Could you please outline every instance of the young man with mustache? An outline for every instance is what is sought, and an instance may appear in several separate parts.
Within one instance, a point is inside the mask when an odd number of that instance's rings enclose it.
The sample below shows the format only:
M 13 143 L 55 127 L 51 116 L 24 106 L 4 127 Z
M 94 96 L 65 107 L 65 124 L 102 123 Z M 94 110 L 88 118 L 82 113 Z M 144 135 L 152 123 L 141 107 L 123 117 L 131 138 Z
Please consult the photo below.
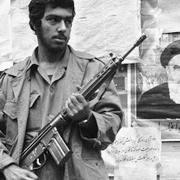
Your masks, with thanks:
M 74 3 L 73 0 L 31 0 L 29 7 L 30 26 L 37 36 L 38 46 L 34 51 L 32 56 L 27 58 L 26 60 L 17 64 L 3 73 L 0 82 L 0 90 L 1 114 L 0 127 L 2 131 L 0 145 L 0 170 L 7 180 L 36 180 L 34 179 L 45 180 L 103 180 L 108 179 L 104 164 L 101 155 L 101 151 L 114 141 L 116 135 L 121 126 L 122 113 L 117 93 L 112 82 L 106 89 L 106 92 L 100 97 L 95 105 L 91 108 L 89 103 L 78 91 L 80 87 L 88 82 L 93 76 L 99 72 L 103 65 L 91 55 L 82 52 L 78 52 L 68 45 L 73 19 L 75 15 Z M 20 157 L 23 150 L 38 133 L 50 120 L 54 116 L 64 108 L 66 109 L 69 119 L 65 126 L 56 126 L 59 132 L 73 152 L 69 160 L 63 166 L 57 166 L 54 160 L 50 154 L 46 154 L 46 161 L 43 167 L 34 171 L 30 171 L 19 166 Z

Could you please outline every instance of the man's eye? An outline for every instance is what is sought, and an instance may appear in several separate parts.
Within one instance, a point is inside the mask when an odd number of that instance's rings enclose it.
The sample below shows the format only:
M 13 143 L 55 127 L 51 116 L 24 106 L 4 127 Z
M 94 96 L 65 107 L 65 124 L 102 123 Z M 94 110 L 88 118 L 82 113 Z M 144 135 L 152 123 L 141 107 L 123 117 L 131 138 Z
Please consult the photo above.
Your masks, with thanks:
M 72 19 L 65 19 L 66 26 L 67 25 L 71 25 L 72 23 Z
M 57 22 L 57 18 L 49 18 L 47 19 L 51 24 L 52 22 L 52 24 Z
M 180 68 L 180 66 L 179 65 L 175 65 L 173 66 L 174 70 L 179 70 Z

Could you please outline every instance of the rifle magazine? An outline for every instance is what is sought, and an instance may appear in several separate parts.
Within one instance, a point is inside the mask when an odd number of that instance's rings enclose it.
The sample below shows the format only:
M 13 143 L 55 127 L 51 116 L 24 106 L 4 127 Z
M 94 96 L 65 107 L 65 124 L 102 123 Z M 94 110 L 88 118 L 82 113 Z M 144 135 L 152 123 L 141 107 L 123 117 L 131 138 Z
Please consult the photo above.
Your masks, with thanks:
M 48 150 L 55 161 L 57 165 L 63 165 L 70 157 L 72 153 L 71 151 L 66 144 L 59 134 L 56 128 L 53 128 L 53 130 L 54 136 L 52 137 L 48 146 Z

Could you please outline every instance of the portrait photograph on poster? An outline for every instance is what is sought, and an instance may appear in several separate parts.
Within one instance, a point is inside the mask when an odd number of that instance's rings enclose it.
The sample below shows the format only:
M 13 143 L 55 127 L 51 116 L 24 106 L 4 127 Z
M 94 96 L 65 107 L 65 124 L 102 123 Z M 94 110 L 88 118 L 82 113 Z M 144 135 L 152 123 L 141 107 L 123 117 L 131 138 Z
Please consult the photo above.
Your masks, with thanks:
M 171 139 L 180 140 L 180 120 L 180 100 L 179 102 L 180 94 L 180 60 L 180 28 L 179 30 L 180 25 L 177 19 L 179 18 L 178 8 L 176 8 L 180 6 L 179 2 L 174 0 L 170 6 L 168 1 L 159 0 L 158 5 L 158 9 L 157 7 L 148 12 L 144 10 L 144 13 L 142 17 L 142 25 L 145 32 L 149 34 L 149 38 L 141 47 L 141 55 L 142 63 L 139 65 L 137 79 L 137 107 L 136 111 L 137 119 L 141 121 L 150 121 L 159 126 L 161 130 L 161 138 L 165 140 Z M 156 15 L 152 15 L 151 12 L 156 12 Z M 144 6 L 146 7 L 146 3 Z

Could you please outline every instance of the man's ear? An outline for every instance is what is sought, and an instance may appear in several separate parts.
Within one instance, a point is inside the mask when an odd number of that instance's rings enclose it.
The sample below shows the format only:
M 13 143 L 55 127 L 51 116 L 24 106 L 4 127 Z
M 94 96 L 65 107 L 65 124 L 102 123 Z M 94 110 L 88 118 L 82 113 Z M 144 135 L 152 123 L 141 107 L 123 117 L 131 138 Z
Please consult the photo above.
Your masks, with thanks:
M 165 68 L 168 78 L 169 79 L 173 78 L 172 77 L 172 72 L 170 68 L 171 67 L 167 65 Z
M 36 31 L 37 29 L 35 25 L 33 25 L 33 28 L 36 33 Z
M 166 66 L 165 67 L 166 72 L 169 72 L 170 70 L 168 65 Z
M 34 24 L 33 26 L 33 30 L 35 35 L 37 35 L 37 28 Z
M 170 74 L 170 68 L 167 64 L 167 66 L 165 66 L 165 69 L 168 75 Z

